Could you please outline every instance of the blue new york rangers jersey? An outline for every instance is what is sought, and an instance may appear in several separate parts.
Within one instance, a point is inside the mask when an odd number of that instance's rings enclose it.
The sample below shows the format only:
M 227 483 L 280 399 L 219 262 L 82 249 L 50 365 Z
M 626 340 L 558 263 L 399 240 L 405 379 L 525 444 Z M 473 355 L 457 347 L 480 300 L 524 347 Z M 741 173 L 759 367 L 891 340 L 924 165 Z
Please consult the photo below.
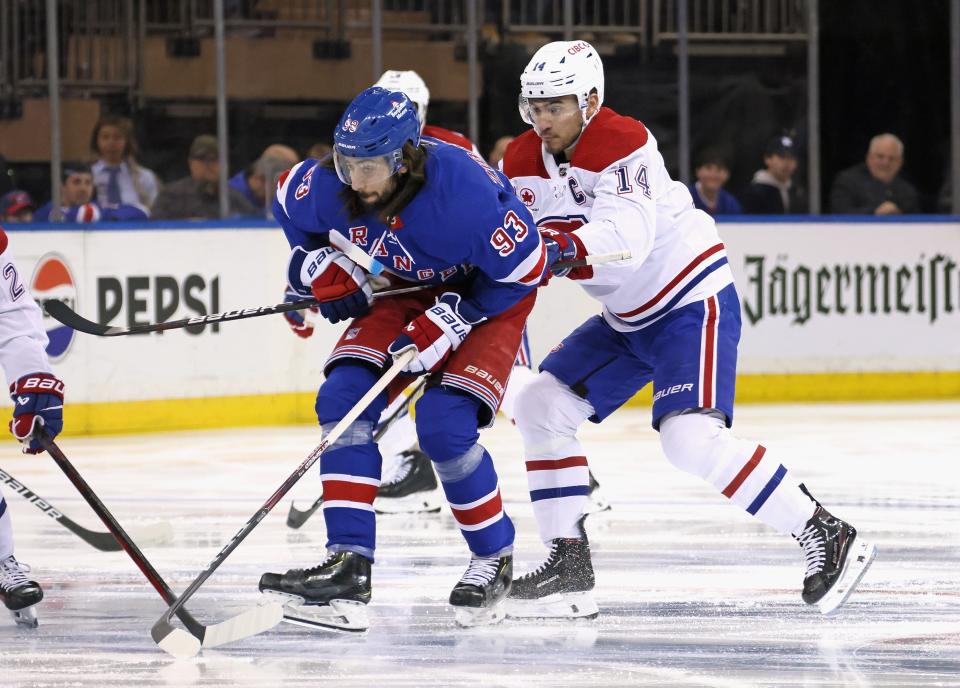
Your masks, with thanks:
M 427 153 L 424 185 L 408 205 L 387 224 L 374 211 L 350 220 L 340 192 L 345 188 L 334 171 L 309 158 L 292 168 L 279 182 L 273 213 L 283 228 L 291 247 L 309 251 L 329 245 L 328 232 L 334 229 L 380 263 L 392 274 L 410 282 L 436 285 L 464 283 L 462 311 L 472 322 L 504 311 L 538 285 L 546 267 L 546 253 L 529 210 L 515 197 L 511 184 L 502 173 L 489 167 L 478 155 L 433 139 L 425 138 L 421 142 Z

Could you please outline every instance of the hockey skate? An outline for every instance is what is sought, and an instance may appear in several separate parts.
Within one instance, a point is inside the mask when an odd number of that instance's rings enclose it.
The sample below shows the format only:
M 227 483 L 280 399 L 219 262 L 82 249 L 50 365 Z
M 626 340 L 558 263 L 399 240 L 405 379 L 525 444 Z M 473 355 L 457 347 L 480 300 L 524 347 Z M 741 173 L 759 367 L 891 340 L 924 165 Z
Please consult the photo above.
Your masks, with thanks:
M 502 620 L 505 616 L 503 603 L 510 590 L 512 579 L 512 555 L 508 554 L 504 556 L 472 557 L 468 568 L 450 594 L 449 603 L 454 607 L 456 620 L 459 625 L 465 627 L 494 624 Z
M 584 514 L 589 514 L 607 511 L 612 509 L 611 505 L 598 488 L 601 487 L 591 471 L 589 473 L 589 483 L 588 500 L 583 509 Z
M 856 528 L 833 516 L 818 503 L 816 510 L 797 539 L 804 551 L 806 567 L 802 597 L 807 604 L 817 606 L 822 614 L 827 615 L 835 612 L 849 597 L 876 556 L 876 547 L 857 536 Z
M 355 632 L 366 630 L 369 625 L 366 607 L 371 597 L 371 561 L 362 555 L 351 552 L 334 552 L 320 565 L 307 569 L 292 569 L 283 574 L 277 573 L 263 573 L 259 583 L 259 590 L 265 595 L 277 599 L 284 604 L 284 621 L 313 628 L 325 628 Z
M 394 476 L 380 486 L 374 506 L 376 512 L 381 514 L 398 513 L 436 513 L 441 510 L 442 502 L 437 480 L 429 457 L 415 446 L 401 453 L 400 463 Z
M 594 618 L 598 616 L 599 610 L 592 594 L 595 582 L 587 536 L 581 519 L 579 526 L 582 538 L 558 538 L 551 541 L 551 547 L 548 559 L 535 570 L 516 579 L 507 601 L 507 615 L 512 618 Z
M 20 563 L 12 555 L 0 561 L 0 599 L 11 612 L 16 623 L 33 629 L 39 626 L 35 607 L 43 598 L 43 592 L 39 584 L 27 578 L 25 574 L 30 572 L 30 567 Z

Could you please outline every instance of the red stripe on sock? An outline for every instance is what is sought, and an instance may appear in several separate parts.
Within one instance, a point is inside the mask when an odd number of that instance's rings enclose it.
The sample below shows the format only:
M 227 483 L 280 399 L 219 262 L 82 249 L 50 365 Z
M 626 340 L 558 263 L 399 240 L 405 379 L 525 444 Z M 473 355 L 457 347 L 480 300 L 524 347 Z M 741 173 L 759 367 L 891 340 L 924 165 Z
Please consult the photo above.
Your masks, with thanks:
M 460 509 L 450 508 L 459 524 L 467 526 L 475 525 L 491 518 L 502 511 L 502 503 L 499 489 L 495 496 L 489 500 L 475 507 L 468 509 Z
M 349 501 L 373 504 L 375 498 L 378 490 L 377 486 L 361 483 L 355 483 L 346 481 L 332 480 L 323 480 L 323 497 L 325 501 Z
M 722 492 L 724 496 L 731 498 L 736 491 L 758 465 L 765 453 L 765 447 L 758 445 L 750 460 L 746 463 L 736 476 Z
M 555 470 L 572 467 L 581 466 L 586 467 L 588 464 L 585 456 L 576 456 L 555 460 L 532 460 L 526 461 L 526 471 Z

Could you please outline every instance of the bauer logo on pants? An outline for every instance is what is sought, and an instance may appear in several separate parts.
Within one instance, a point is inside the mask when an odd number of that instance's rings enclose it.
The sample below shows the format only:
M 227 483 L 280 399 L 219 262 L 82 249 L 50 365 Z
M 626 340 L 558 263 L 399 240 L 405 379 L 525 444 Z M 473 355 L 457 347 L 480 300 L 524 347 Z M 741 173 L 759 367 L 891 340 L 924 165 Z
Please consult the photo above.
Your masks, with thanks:
M 76 283 L 68 265 L 63 257 L 54 253 L 47 253 L 38 260 L 31 282 L 31 292 L 43 312 L 43 325 L 49 340 L 46 351 L 52 362 L 60 360 L 67 354 L 75 335 L 73 330 L 49 316 L 43 308 L 43 304 L 49 299 L 59 299 L 72 309 L 77 310 L 77 292 Z

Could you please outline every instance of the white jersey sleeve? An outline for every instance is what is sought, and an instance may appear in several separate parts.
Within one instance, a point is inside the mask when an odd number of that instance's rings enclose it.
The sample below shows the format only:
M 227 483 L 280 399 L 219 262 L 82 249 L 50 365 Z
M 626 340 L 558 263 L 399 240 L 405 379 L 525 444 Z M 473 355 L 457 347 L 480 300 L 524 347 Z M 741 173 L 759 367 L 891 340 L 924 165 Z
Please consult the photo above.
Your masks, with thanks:
M 26 276 L 19 270 L 8 247 L 8 237 L 0 227 L 0 269 L 2 276 L 0 287 L 0 360 L 8 385 L 30 372 L 52 372 L 45 350 L 48 340 L 42 324 L 42 313 L 26 287 Z

